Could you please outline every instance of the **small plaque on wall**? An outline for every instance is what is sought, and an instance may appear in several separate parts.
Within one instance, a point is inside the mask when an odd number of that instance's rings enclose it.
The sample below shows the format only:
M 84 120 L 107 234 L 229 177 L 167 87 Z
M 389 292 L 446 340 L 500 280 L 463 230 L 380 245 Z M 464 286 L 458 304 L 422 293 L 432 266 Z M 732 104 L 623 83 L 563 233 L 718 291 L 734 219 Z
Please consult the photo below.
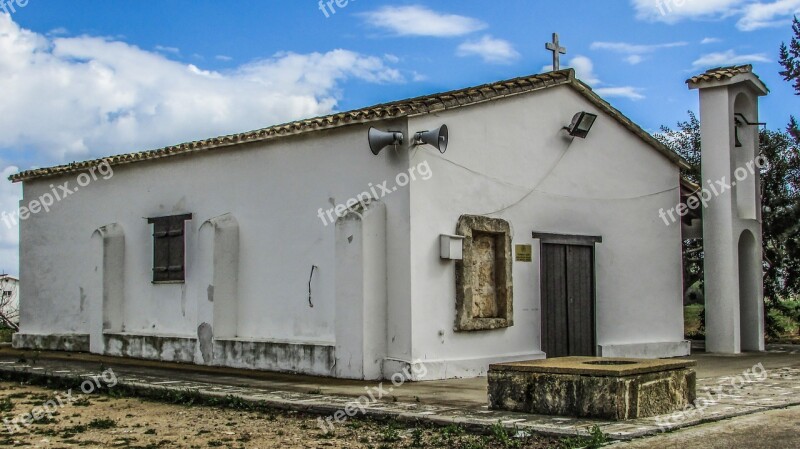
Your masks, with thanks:
M 516 259 L 517 262 L 532 262 L 532 245 L 516 245 L 515 249 Z

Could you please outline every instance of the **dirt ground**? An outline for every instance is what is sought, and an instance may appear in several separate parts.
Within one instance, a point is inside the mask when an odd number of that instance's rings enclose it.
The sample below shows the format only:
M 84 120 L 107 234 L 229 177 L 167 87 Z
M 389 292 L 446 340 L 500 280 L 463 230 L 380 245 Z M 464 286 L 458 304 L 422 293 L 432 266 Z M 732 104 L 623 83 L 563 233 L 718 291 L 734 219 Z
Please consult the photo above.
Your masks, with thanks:
M 4 420 L 0 428 L 0 446 L 11 447 L 72 448 L 214 448 L 371 448 L 430 447 L 475 449 L 486 448 L 551 448 L 568 447 L 553 439 L 541 437 L 513 438 L 512 433 L 496 428 L 494 434 L 485 436 L 470 434 L 455 425 L 447 428 L 409 427 L 394 423 L 354 420 L 340 425 L 331 433 L 320 429 L 317 416 L 277 411 L 242 411 L 209 407 L 164 404 L 135 398 L 118 398 L 101 395 L 86 395 L 72 391 L 73 402 L 67 401 L 67 392 L 10 382 L 0 382 L 0 412 Z M 18 431 L 10 432 L 8 426 L 14 427 L 13 420 L 47 403 L 56 404 L 59 398 L 64 405 L 58 407 L 52 418 L 45 416 L 29 426 L 20 425 Z

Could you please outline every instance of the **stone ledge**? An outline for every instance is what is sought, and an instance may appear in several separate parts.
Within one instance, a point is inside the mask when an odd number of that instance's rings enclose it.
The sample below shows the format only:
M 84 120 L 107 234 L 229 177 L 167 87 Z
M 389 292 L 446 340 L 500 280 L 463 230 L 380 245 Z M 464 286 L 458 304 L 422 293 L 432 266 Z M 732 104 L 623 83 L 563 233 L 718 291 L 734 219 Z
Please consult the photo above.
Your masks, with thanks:
M 331 369 L 335 364 L 335 346 L 325 345 L 263 341 L 241 339 L 214 339 L 210 337 L 201 339 L 185 336 L 171 336 L 141 335 L 126 333 L 104 333 L 104 355 L 149 360 L 266 371 L 273 372 L 296 373 L 323 376 L 331 376 Z
M 193 363 L 197 339 L 188 337 L 170 336 L 138 335 L 123 333 L 105 333 L 103 337 L 104 341 L 104 355 L 127 357 L 151 360 L 159 360 L 172 362 Z
M 506 371 L 517 372 L 561 374 L 570 374 L 592 376 L 621 377 L 673 370 L 684 369 L 696 366 L 696 362 L 689 360 L 649 360 L 626 358 L 565 357 L 528 361 L 496 364 L 490 365 L 490 371 L 502 372 Z
M 53 351 L 76 352 L 89 352 L 90 344 L 89 346 L 90 336 L 87 334 L 33 334 L 17 333 L 12 336 L 12 346 L 16 349 L 27 349 Z
M 335 346 L 331 345 L 308 344 L 237 340 L 215 339 L 211 348 L 211 353 L 206 352 L 202 357 L 206 358 L 210 356 L 211 360 L 204 360 L 204 364 L 278 372 L 301 373 L 322 376 L 332 376 L 332 370 L 335 365 Z

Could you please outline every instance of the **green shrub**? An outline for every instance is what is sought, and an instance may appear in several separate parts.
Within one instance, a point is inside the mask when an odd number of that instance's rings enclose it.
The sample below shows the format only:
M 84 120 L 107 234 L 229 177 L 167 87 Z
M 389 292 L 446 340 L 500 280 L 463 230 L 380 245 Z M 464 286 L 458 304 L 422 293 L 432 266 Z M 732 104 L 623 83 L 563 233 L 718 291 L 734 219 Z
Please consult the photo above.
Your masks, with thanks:
M 15 332 L 12 329 L 4 327 L 0 327 L 0 343 L 9 343 L 12 341 L 12 337 Z

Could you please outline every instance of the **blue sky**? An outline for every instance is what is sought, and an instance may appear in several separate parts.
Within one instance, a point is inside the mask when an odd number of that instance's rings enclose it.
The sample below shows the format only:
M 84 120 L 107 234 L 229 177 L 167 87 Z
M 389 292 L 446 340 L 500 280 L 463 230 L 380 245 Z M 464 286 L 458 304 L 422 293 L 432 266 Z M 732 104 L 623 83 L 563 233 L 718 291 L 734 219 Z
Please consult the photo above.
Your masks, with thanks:
M 318 0 L 246 1 L 165 0 L 160 2 L 64 0 L 29 0 L 23 8 L 8 0 L 1 0 L 10 14 L 0 12 L 0 163 L 4 176 L 18 170 L 155 147 L 266 126 L 274 123 L 540 72 L 551 62 L 544 45 L 556 31 L 569 51 L 562 64 L 575 67 L 580 77 L 640 125 L 651 131 L 686 118 L 686 110 L 697 110 L 697 93 L 686 90 L 685 79 L 712 66 L 751 62 L 773 93 L 762 101 L 762 118 L 773 129 L 783 128 L 799 101 L 778 74 L 778 46 L 791 37 L 789 19 L 800 10 L 800 0 L 708 0 L 504 1 L 353 0 L 322 13 Z M 16 272 L 17 229 L 0 225 L 0 269 Z M 20 188 L 4 182 L 0 192 L 0 208 L 14 210 Z

